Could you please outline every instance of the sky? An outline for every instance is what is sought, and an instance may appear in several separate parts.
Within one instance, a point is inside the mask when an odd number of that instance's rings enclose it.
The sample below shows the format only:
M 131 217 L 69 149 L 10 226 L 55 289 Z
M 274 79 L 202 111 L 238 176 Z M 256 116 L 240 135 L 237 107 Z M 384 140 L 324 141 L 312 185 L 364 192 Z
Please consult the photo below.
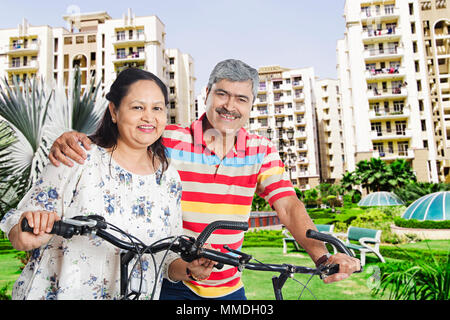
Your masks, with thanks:
M 186 1 L 176 0 L 160 1 L 148 0 L 120 1 L 102 0 L 62 0 L 58 1 L 40 0 L 0 0 L 0 28 L 15 28 L 22 22 L 23 18 L 27 19 L 30 25 L 48 25 L 52 27 L 65 27 L 62 15 L 99 11 L 106 11 L 114 19 L 120 18 L 131 8 L 136 16 L 157 15 L 164 24 L 166 33 L 166 48 L 177 48 L 184 53 L 190 54 L 194 60 L 194 75 L 197 79 L 196 84 L 196 95 L 206 85 L 211 71 L 217 62 L 230 58 L 239 59 L 256 68 L 263 66 L 276 65 L 287 68 L 297 68 L 314 67 L 316 76 L 320 78 L 337 78 L 336 67 L 336 42 L 344 37 L 345 25 L 343 14 L 345 0 L 226 0 L 192 0 Z

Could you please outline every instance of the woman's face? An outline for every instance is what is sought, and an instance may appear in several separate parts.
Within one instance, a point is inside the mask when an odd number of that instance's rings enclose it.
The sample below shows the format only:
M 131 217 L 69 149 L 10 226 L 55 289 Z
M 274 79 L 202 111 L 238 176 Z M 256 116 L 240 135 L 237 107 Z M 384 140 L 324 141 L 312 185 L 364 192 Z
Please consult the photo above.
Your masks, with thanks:
M 159 139 L 162 134 L 167 123 L 167 112 L 163 93 L 156 83 L 150 80 L 139 80 L 130 86 L 128 93 L 122 100 L 118 110 L 115 110 L 114 104 L 110 103 L 109 108 L 113 120 L 117 125 L 119 133 L 118 143 L 124 143 L 128 146 L 135 149 L 141 148 L 145 149 Z

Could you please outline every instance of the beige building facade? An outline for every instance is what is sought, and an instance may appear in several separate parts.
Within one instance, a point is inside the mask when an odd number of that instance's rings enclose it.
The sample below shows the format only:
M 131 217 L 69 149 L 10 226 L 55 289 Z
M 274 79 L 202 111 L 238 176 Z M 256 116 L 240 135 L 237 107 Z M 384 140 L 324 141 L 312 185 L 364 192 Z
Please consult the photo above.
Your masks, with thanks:
M 102 89 L 108 90 L 118 73 L 125 68 L 130 67 L 140 68 L 151 72 L 158 76 L 171 90 L 169 123 L 188 124 L 192 118 L 191 114 L 194 107 L 194 60 L 187 54 L 182 53 L 177 49 L 165 49 L 165 24 L 156 16 L 136 17 L 130 9 L 119 19 L 114 19 L 105 12 L 85 13 L 63 16 L 68 27 L 32 26 L 25 20 L 16 28 L 0 30 L 0 76 L 6 77 L 12 84 L 13 79 L 19 82 L 34 77 L 42 77 L 49 86 L 68 87 L 76 67 L 80 68 L 82 86 L 86 86 L 90 81 L 101 82 Z
M 249 131 L 265 136 L 276 142 L 279 151 L 294 186 L 304 190 L 312 188 L 318 185 L 320 181 L 320 175 L 318 158 L 316 117 L 315 108 L 315 76 L 313 68 L 295 69 L 283 68 L 279 66 L 265 66 L 259 68 L 259 83 L 258 94 L 251 112 L 248 127 Z
M 342 178 L 345 159 L 344 156 L 344 146 L 343 127 L 340 91 L 339 86 L 339 81 L 335 79 L 324 79 L 322 80 L 316 80 L 316 90 L 315 88 L 316 100 L 317 128 L 318 132 L 318 146 L 320 166 L 320 171 L 321 181 L 331 183 L 339 182 Z
M 420 19 L 420 26 L 423 32 L 423 46 L 425 54 L 425 63 L 427 78 L 427 83 L 430 94 L 432 118 L 437 156 L 437 169 L 440 181 L 444 181 L 450 184 L 450 5 L 449 1 L 441 0 L 428 0 L 426 1 L 420 1 L 418 7 Z
M 345 37 L 337 43 L 337 62 L 338 77 L 340 81 L 345 159 L 344 170 L 354 171 L 358 161 L 373 157 L 382 159 L 388 162 L 398 159 L 405 159 L 411 163 L 419 181 L 437 182 L 439 178 L 437 165 L 438 161 L 429 90 L 421 24 L 419 4 L 418 0 L 346 0 L 344 14 L 346 24 Z

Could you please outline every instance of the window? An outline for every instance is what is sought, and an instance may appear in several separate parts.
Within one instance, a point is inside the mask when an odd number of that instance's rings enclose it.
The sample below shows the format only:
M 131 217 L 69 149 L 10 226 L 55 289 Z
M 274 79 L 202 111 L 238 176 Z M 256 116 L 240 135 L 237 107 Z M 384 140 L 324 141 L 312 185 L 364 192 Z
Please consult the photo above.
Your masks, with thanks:
M 175 94 L 175 87 L 170 87 L 170 94 Z
M 12 62 L 11 67 L 15 68 L 20 67 L 20 58 L 18 57 L 14 57 L 16 58 L 12 58 Z
M 175 64 L 174 63 L 175 58 L 169 58 L 169 64 L 171 65 Z
M 72 43 L 72 37 L 65 37 L 64 40 L 64 44 L 67 45 L 73 44 Z
M 396 134 L 399 135 L 405 135 L 406 127 L 406 121 L 396 121 L 395 124 L 396 130 Z
M 421 120 L 421 125 L 422 131 L 426 131 L 426 120 Z
M 371 129 L 372 131 L 377 133 L 377 136 L 382 136 L 381 123 L 382 122 L 373 122 L 375 123 L 371 123 Z
M 116 36 L 117 41 L 121 41 L 125 40 L 125 31 L 117 31 Z
M 117 50 L 117 59 L 122 59 L 126 57 L 126 52 L 125 48 L 120 48 L 118 49 Z

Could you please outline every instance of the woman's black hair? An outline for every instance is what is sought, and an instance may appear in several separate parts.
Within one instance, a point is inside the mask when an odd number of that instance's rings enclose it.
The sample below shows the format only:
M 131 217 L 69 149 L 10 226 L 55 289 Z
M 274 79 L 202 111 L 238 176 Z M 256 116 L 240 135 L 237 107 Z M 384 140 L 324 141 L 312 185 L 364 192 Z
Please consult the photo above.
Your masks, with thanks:
M 111 86 L 109 93 L 106 94 L 106 99 L 114 104 L 114 107 L 118 110 L 123 99 L 128 93 L 130 86 L 136 82 L 142 80 L 147 80 L 154 81 L 161 90 L 164 96 L 165 103 L 166 107 L 169 103 L 168 98 L 168 91 L 166 86 L 157 76 L 150 72 L 135 68 L 128 68 L 119 73 L 119 74 L 114 82 Z M 117 125 L 113 123 L 109 108 L 106 108 L 104 115 L 95 133 L 88 137 L 97 145 L 104 148 L 110 148 L 114 151 L 117 145 L 117 141 L 119 136 Z M 162 165 L 162 173 L 168 168 L 168 160 L 165 147 L 162 142 L 162 137 L 161 137 L 148 148 L 151 153 L 153 167 L 155 164 L 155 157 L 158 158 Z

